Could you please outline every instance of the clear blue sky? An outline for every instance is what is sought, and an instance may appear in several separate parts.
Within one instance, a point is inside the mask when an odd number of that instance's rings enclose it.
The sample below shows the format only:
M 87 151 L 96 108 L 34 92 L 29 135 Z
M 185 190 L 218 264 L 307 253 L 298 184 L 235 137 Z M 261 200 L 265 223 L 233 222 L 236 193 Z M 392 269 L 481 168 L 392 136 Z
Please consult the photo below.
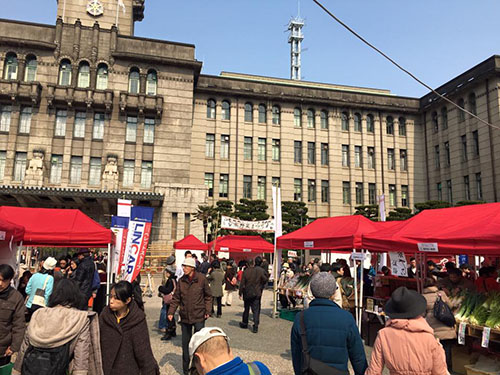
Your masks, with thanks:
M 500 34 L 497 29 L 500 19 L 500 2 L 496 0 L 323 0 L 325 5 L 340 18 L 431 86 L 436 87 L 500 51 Z M 228 71 L 289 78 L 289 47 L 285 30 L 290 17 L 297 14 L 297 0 L 146 0 L 146 18 L 136 26 L 136 35 L 195 44 L 197 59 L 203 61 L 203 73 L 212 74 Z M 428 92 L 338 25 L 310 0 L 301 0 L 301 15 L 306 21 L 303 60 L 303 79 L 313 81 L 359 86 L 389 89 L 395 94 L 406 96 L 421 96 Z M 53 24 L 56 16 L 56 0 L 3 0 L 0 17 L 5 18 Z

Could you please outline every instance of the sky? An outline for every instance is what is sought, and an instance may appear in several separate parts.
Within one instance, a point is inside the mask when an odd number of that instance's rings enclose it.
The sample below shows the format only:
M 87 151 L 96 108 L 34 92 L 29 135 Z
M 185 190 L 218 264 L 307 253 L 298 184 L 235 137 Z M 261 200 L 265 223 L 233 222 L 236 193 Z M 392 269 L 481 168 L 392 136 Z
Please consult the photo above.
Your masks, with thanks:
M 500 54 L 500 35 L 498 31 L 500 0 L 321 0 L 328 9 L 364 37 L 432 87 L 437 87 L 495 54 Z M 298 0 L 146 0 L 145 19 L 136 24 L 135 35 L 145 37 L 194 44 L 196 48 L 196 58 L 203 62 L 202 73 L 217 75 L 225 71 L 285 78 L 290 78 L 290 46 L 288 42 L 287 25 L 291 17 L 298 15 Z M 391 90 L 393 94 L 412 97 L 422 97 L 428 91 L 357 39 L 333 20 L 311 0 L 300 0 L 300 16 L 305 19 L 302 65 L 302 80 Z M 56 16 L 56 0 L 0 0 L 2 4 L 1 18 L 14 19 L 54 25 Z

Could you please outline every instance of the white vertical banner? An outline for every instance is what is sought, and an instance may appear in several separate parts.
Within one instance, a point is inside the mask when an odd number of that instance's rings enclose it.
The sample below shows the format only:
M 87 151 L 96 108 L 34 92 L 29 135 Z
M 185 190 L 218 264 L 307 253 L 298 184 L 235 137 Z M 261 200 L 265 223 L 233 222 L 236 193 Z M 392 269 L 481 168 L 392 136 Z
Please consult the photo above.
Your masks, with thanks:
M 379 196 L 378 197 L 379 209 L 379 213 L 380 221 L 386 222 L 385 201 L 385 195 L 383 194 Z
M 117 206 L 117 216 L 130 218 L 131 216 L 132 201 L 130 200 L 122 199 L 118 199 Z
M 273 288 L 273 292 L 274 297 L 273 302 L 273 317 L 277 317 L 277 283 L 279 278 L 279 274 L 281 265 L 281 256 L 282 250 L 277 248 L 277 238 L 282 235 L 282 219 L 281 198 L 281 194 L 279 186 L 272 186 L 272 190 L 273 208 L 275 233 L 274 246 L 273 275 L 274 273 Z

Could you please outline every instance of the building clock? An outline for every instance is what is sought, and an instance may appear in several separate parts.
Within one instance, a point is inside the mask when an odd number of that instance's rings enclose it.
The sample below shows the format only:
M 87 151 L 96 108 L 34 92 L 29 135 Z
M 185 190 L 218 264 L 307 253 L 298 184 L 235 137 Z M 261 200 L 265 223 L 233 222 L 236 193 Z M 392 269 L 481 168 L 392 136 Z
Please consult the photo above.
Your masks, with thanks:
M 89 1 L 86 8 L 88 13 L 93 16 L 95 17 L 99 16 L 103 14 L 104 10 L 102 3 L 98 0 L 89 0 Z

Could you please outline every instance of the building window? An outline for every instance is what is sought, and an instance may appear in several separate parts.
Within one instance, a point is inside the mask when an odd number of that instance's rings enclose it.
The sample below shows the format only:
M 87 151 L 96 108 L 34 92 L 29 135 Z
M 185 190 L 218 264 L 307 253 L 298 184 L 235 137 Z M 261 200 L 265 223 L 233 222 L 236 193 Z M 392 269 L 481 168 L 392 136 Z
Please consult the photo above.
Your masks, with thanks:
M 72 67 L 70 61 L 66 59 L 65 59 L 61 61 L 59 69 L 59 85 L 65 86 L 69 86 L 71 84 L 72 76 Z
M 401 149 L 400 152 L 400 170 L 404 172 L 406 172 L 408 169 L 408 164 L 407 151 L 403 149 Z
M 24 181 L 25 173 L 26 173 L 27 159 L 27 153 L 25 152 L 16 152 L 15 156 L 13 180 L 21 182 Z
M 342 185 L 343 197 L 343 204 L 351 204 L 351 195 L 350 186 L 350 182 L 348 182 L 344 181 Z
M 476 173 L 476 186 L 477 196 L 477 200 L 482 200 L 483 198 L 482 186 L 481 177 L 481 173 Z
M 216 117 L 216 104 L 215 100 L 211 99 L 210 98 L 207 102 L 207 118 L 210 119 L 215 119 Z
M 329 181 L 327 180 L 322 180 L 321 183 L 321 202 L 324 203 L 328 203 L 329 201 Z
M 178 213 L 176 212 L 172 212 L 171 238 L 172 240 L 176 240 L 177 238 L 178 219 Z
M 144 135 L 143 142 L 147 144 L 153 144 L 154 142 L 155 128 L 155 119 L 153 118 L 145 118 L 144 129 Z
M 276 105 L 272 107 L 272 124 L 275 125 L 280 125 L 281 121 L 281 114 L 280 107 Z
M 84 138 L 85 136 L 85 128 L 86 116 L 86 112 L 76 112 L 75 117 L 73 133 L 74 138 Z
M 246 175 L 248 176 L 243 176 L 243 198 L 248 199 L 252 199 L 252 176 L 250 176 Z
M 442 201 L 443 200 L 442 197 L 442 186 L 441 182 L 440 182 L 436 184 L 437 191 L 438 201 Z
M 294 201 L 302 201 L 302 179 L 296 178 L 294 180 Z
M 294 141 L 294 163 L 302 163 L 302 141 Z
M 88 88 L 90 85 L 90 68 L 89 63 L 84 61 L 80 63 L 78 73 L 78 79 L 77 86 L 80 88 Z
M 355 113 L 354 116 L 354 131 L 359 132 L 361 132 L 362 131 L 361 116 L 359 113 Z
M 153 96 L 157 94 L 157 84 L 158 80 L 157 77 L 157 72 L 154 70 L 149 70 L 147 74 L 146 83 L 146 95 L 153 95 Z
M 141 167 L 141 188 L 148 189 L 150 189 L 152 185 L 153 173 L 153 163 L 150 161 L 143 161 Z
M 80 184 L 81 182 L 82 166 L 82 157 L 80 156 L 73 156 L 71 157 L 70 166 L 70 179 L 69 183 L 72 184 Z
M 464 198 L 466 201 L 471 200 L 470 189 L 470 185 L 469 176 L 465 176 L 463 177 L 464 181 L 464 189 L 465 195 L 464 193 Z
M 267 155 L 266 151 L 267 145 L 266 138 L 258 138 L 258 161 L 266 161 L 267 157 Z
M 367 151 L 368 159 L 368 166 L 367 164 L 368 169 L 375 169 L 375 152 L 374 147 L 368 147 Z
M 230 138 L 229 135 L 221 135 L 221 141 L 220 158 L 223 159 L 228 159 L 229 157 Z
M 35 56 L 34 55 L 30 55 L 26 58 L 26 62 L 25 75 L 24 80 L 27 82 L 31 82 L 36 81 L 37 64 L 37 60 Z
M 189 213 L 185 213 L 184 218 L 184 234 L 186 237 L 189 233 L 190 235 L 190 230 L 191 214 Z
M 135 171 L 134 173 L 135 167 L 135 161 L 133 160 L 124 160 L 123 184 L 124 187 L 132 187 L 134 184 L 134 177 Z
M 394 121 L 392 116 L 387 116 L 386 119 L 386 134 L 391 135 L 395 134 L 394 133 Z
M 470 111 L 473 115 L 477 115 L 477 113 L 476 97 L 475 93 L 470 93 L 468 97 L 469 107 L 469 113 Z
M 297 127 L 302 127 L 302 112 L 300 108 L 294 108 L 294 126 Z
M 462 161 L 464 161 L 464 162 L 468 160 L 467 149 L 467 139 L 466 134 L 465 134 L 461 136 L 462 154 Z
M 266 177 L 263 176 L 259 176 L 258 178 L 257 191 L 257 199 L 260 200 L 266 200 Z
M 355 190 L 356 196 L 356 203 L 357 205 L 361 205 L 364 204 L 364 198 L 363 183 L 359 182 L 357 182 L 355 186 L 356 192 Z
M 97 71 L 96 84 L 96 89 L 99 90 L 106 90 L 108 87 L 108 68 L 106 64 L 99 64 L 98 67 Z
M 446 166 L 449 167 L 450 165 L 451 160 L 450 159 L 450 151 L 449 142 L 445 142 L 444 144 L 445 152 L 446 162 Z
M 104 135 L 104 130 L 105 114 L 103 113 L 95 113 L 94 115 L 93 130 L 93 139 L 100 140 L 102 140 Z
M 368 191 L 369 205 L 375 205 L 376 203 L 376 184 L 374 183 L 369 183 L 368 186 Z
M 395 170 L 395 164 L 394 153 L 394 149 L 390 148 L 387 149 L 387 154 L 388 170 Z
M 205 185 L 208 190 L 208 197 L 213 197 L 214 191 L 213 193 L 214 183 L 214 174 L 212 173 L 205 173 L 205 175 L 204 179 Z
M 29 134 L 30 132 L 31 123 L 32 115 L 32 108 L 30 107 L 22 107 L 21 110 L 20 114 L 19 127 L 19 133 L 22 134 Z
M 348 167 L 350 164 L 349 145 L 342 145 L 342 166 L 344 167 Z
M 89 179 L 89 185 L 100 185 L 101 179 L 101 169 L 102 159 L 98 157 L 92 157 L 90 158 Z
M 135 68 L 131 68 L 129 75 L 129 93 L 134 94 L 138 94 L 140 89 L 140 76 L 139 69 L 134 67 Z
M 374 132 L 374 118 L 372 114 L 368 114 L 366 118 L 367 132 L 372 133 Z
M 244 147 L 243 152 L 244 160 L 252 160 L 252 144 L 253 142 L 252 137 L 244 137 Z
M 247 122 L 253 122 L 253 107 L 252 103 L 246 103 L 244 107 L 244 121 Z
M 272 177 L 272 186 L 280 187 L 280 177 Z
M 61 182 L 62 173 L 63 157 L 62 155 L 52 155 L 51 160 L 51 164 L 50 175 L 49 180 L 51 184 L 60 184 Z
M 355 167 L 358 168 L 362 168 L 362 146 L 355 146 Z
M 458 120 L 459 122 L 463 122 L 465 119 L 465 112 L 462 110 L 460 110 L 465 108 L 465 103 L 463 98 L 460 98 L 457 103 L 458 105 L 461 109 L 458 110 Z
M 433 111 L 431 115 L 432 126 L 435 133 L 439 131 L 438 115 L 436 111 Z
M 54 134 L 55 136 L 64 137 L 66 134 L 67 110 L 58 110 L 57 109 L 56 114 L 55 132 Z
M 138 120 L 137 117 L 129 116 L 127 117 L 126 130 L 126 142 L 130 142 L 135 143 L 137 138 L 137 124 Z
M 315 113 L 314 109 L 308 109 L 307 112 L 307 122 L 308 128 L 315 128 Z
M 227 198 L 228 196 L 228 191 L 229 185 L 228 187 L 229 181 L 229 175 L 227 174 L 222 174 L 220 175 L 219 192 L 219 197 L 223 198 Z
M 390 206 L 396 206 L 397 201 L 396 198 L 396 185 L 389 184 L 389 202 Z
M 479 145 L 478 132 L 477 130 L 472 132 L 473 138 L 473 142 L 474 156 L 477 157 L 479 156 L 480 152 Z
M 272 161 L 275 162 L 279 162 L 280 160 L 280 140 L 278 139 L 273 139 L 272 142 Z
M 308 142 L 308 164 L 314 164 L 316 163 L 315 152 L 315 142 Z
M 329 148 L 328 143 L 321 143 L 321 165 L 329 165 Z
M 223 101 L 222 102 L 222 107 L 221 105 L 222 110 L 221 115 L 222 120 L 230 120 L 230 110 L 231 106 L 229 101 L 225 100 Z
M 267 122 L 267 109 L 265 105 L 263 104 L 259 104 L 258 109 L 258 122 L 262 124 L 266 124 Z
M 328 117 L 328 111 L 324 110 L 323 109 L 320 113 L 320 121 L 321 129 L 327 129 L 329 128 Z
M 399 120 L 399 135 L 401 136 L 405 136 L 407 135 L 406 118 L 404 117 L 400 117 Z
M 215 150 L 215 135 L 213 134 L 207 133 L 206 135 L 206 139 L 205 156 L 208 158 L 214 158 Z
M 6 56 L 4 67 L 4 79 L 9 80 L 15 80 L 17 79 L 18 69 L 18 60 L 16 54 L 12 53 L 8 53 Z
M 448 202 L 451 203 L 453 202 L 452 188 L 452 184 L 451 180 L 447 180 L 447 190 L 448 198 Z
M 6 151 L 0 151 L 0 179 L 3 179 L 5 174 L 6 155 Z
M 447 129 L 448 127 L 448 112 L 447 107 L 442 107 L 441 110 L 442 125 L 443 129 Z
M 308 182 L 308 202 L 316 202 L 316 185 L 315 180 L 309 179 Z
M 435 166 L 438 170 L 440 167 L 440 150 L 439 145 L 436 145 L 435 148 Z
M 341 129 L 344 131 L 349 131 L 349 121 L 347 112 L 342 112 L 341 115 Z

